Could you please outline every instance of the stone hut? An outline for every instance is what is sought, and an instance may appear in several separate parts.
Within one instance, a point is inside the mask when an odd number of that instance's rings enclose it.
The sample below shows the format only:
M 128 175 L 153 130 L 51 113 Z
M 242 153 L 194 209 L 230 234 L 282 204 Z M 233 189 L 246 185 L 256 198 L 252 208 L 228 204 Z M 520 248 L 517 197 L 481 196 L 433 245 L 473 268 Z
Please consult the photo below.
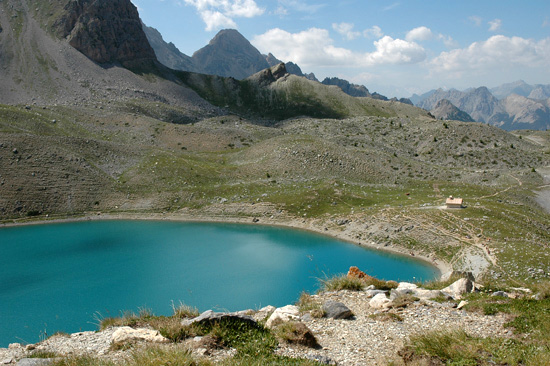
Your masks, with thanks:
M 463 199 L 461 198 L 456 198 L 452 196 L 448 196 L 450 197 L 446 199 L 446 208 L 463 208 Z

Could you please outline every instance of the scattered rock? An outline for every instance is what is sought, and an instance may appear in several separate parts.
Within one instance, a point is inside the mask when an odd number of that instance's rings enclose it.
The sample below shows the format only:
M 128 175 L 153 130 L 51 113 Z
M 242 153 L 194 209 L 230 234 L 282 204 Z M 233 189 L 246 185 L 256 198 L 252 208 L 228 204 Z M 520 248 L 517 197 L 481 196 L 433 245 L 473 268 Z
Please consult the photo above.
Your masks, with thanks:
M 166 343 L 169 341 L 164 337 L 156 330 L 146 329 L 142 328 L 134 329 L 127 326 L 118 328 L 112 335 L 111 340 L 112 343 L 122 343 L 136 341 L 141 341 L 159 343 Z
M 370 290 L 365 290 L 365 292 L 368 298 L 371 298 L 379 294 L 385 294 L 386 292 L 387 291 L 380 290 L 368 289 Z
M 326 365 L 337 365 L 337 363 L 329 357 L 321 355 L 309 355 L 309 354 L 305 356 L 306 359 L 318 362 L 318 363 Z
M 490 296 L 495 297 L 501 297 L 508 298 L 510 297 L 508 293 L 504 291 L 497 291 L 495 292 Z
M 352 317 L 353 315 L 352 311 L 344 304 L 340 302 L 329 300 L 324 304 L 322 308 L 327 318 L 340 319 L 346 319 Z
M 464 300 L 460 302 L 457 307 L 458 310 L 462 309 L 462 308 L 468 304 L 468 303 L 469 302 Z
M 299 320 L 299 310 L 297 306 L 292 305 L 288 305 L 280 308 L 277 308 L 269 318 L 266 323 L 266 328 L 272 328 L 277 325 L 286 322 L 293 320 Z

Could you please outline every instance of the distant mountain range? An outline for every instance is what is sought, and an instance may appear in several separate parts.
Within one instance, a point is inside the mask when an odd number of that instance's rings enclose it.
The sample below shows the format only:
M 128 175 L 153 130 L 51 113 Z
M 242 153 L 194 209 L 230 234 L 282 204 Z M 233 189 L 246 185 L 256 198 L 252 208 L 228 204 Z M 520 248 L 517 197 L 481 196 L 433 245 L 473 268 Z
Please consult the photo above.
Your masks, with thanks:
M 210 41 L 208 45 L 195 52 L 191 57 L 184 54 L 172 43 L 165 42 L 161 35 L 156 29 L 143 24 L 143 29 L 159 61 L 166 66 L 177 70 L 194 72 L 234 78 L 240 80 L 244 79 L 264 69 L 278 65 L 282 62 L 272 54 L 263 55 L 243 36 L 237 30 L 231 29 L 222 30 Z M 327 85 L 334 85 L 342 89 L 346 94 L 356 97 L 366 97 L 388 101 L 387 97 L 375 92 L 371 93 L 365 86 L 353 84 L 346 80 L 335 77 L 323 79 L 322 84 Z M 313 81 L 320 82 L 313 73 L 304 73 L 298 65 L 288 61 L 285 65 L 288 73 L 303 77 Z M 411 101 L 405 98 L 393 98 L 391 100 L 413 105 Z
M 497 126 L 507 130 L 525 129 L 540 130 L 550 129 L 550 85 L 530 85 L 522 81 L 505 84 L 490 90 L 486 87 L 473 88 L 463 91 L 454 89 L 448 90 L 439 89 L 430 91 L 422 95 L 414 95 L 409 99 L 417 106 L 430 111 L 434 109 L 439 101 L 446 100 L 462 111 L 470 115 L 474 120 Z

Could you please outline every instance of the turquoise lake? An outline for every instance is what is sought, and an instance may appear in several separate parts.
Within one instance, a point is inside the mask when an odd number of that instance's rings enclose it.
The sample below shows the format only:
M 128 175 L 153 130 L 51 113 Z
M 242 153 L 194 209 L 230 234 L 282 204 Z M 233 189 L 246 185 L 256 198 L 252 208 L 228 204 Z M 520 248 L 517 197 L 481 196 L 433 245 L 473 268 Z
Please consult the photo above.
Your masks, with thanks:
M 177 304 L 181 301 L 202 311 L 209 309 L 236 311 L 250 308 L 257 309 L 267 305 L 281 306 L 295 302 L 302 291 L 315 292 L 319 286 L 319 278 L 347 272 L 350 266 L 357 266 L 367 273 L 383 279 L 413 281 L 434 279 L 439 273 L 435 268 L 422 261 L 364 248 L 329 237 L 304 231 L 268 226 L 208 223 L 188 223 L 164 221 L 87 221 L 70 223 L 47 224 L 0 228 L 0 348 L 14 342 L 34 343 L 57 331 L 72 332 L 97 329 L 98 317 L 118 316 L 125 310 L 151 309 L 156 315 L 170 315 L 172 301 Z

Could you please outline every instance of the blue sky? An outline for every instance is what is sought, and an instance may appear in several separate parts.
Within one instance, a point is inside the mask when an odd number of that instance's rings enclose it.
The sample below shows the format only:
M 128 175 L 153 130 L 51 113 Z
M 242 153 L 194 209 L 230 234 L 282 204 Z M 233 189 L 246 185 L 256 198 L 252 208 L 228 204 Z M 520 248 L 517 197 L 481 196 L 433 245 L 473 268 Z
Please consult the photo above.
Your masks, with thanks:
M 439 87 L 463 89 L 481 86 L 491 87 L 521 79 L 531 84 L 550 84 L 550 1 L 546 0 L 476 0 L 381 1 L 359 0 L 329 1 L 317 0 L 131 0 L 137 7 L 144 22 L 160 31 L 166 41 L 174 43 L 183 53 L 190 55 L 207 44 L 220 29 L 235 28 L 263 53 L 270 52 L 283 61 L 292 61 L 298 64 L 304 72 L 314 72 L 319 79 L 335 76 L 343 78 L 389 96 L 405 97 Z

